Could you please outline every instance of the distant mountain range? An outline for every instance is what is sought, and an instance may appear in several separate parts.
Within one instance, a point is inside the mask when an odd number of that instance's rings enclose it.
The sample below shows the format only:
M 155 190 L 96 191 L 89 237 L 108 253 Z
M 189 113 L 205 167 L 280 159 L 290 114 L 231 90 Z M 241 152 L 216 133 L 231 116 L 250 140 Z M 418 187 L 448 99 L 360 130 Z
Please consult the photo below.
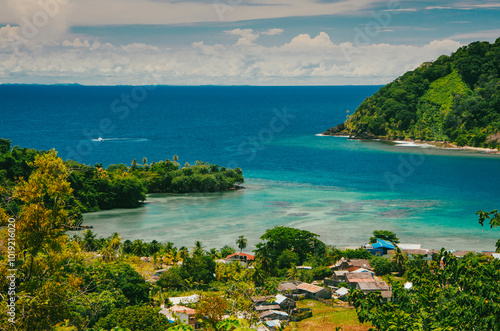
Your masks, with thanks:
M 445 141 L 461 146 L 468 146 L 498 148 L 500 144 L 500 37 L 492 44 L 485 42 L 474 42 L 459 49 L 450 56 L 442 55 L 436 61 L 424 63 L 415 70 L 407 72 L 365 100 L 345 122 L 325 131 L 323 135 L 348 135 L 352 138 L 363 139 L 381 138 L 390 140 L 401 139 L 429 141 Z

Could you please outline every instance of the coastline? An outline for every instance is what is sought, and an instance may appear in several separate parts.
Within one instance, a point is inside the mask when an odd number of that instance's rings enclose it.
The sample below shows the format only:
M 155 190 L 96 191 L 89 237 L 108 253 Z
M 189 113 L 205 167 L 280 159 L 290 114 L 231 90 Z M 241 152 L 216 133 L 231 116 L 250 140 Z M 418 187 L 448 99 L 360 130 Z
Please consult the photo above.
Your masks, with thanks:
M 433 148 L 455 150 L 466 150 L 498 155 L 500 154 L 500 151 L 497 149 L 486 148 L 467 146 L 458 146 L 452 143 L 447 142 L 443 141 L 428 141 L 414 140 L 408 139 L 406 140 L 387 140 L 397 144 L 394 146 L 413 146 L 423 148 Z
M 368 140 L 392 142 L 396 145 L 393 146 L 408 147 L 431 148 L 450 150 L 463 150 L 472 151 L 495 155 L 500 155 L 500 150 L 498 149 L 487 148 L 467 146 L 459 146 L 455 144 L 449 142 L 443 141 L 427 141 L 407 139 L 403 140 L 393 140 L 377 137 L 376 139 L 372 138 L 365 139 L 361 138 L 355 138 L 350 135 L 345 134 L 327 134 L 321 133 L 314 136 L 331 137 L 339 137 L 346 138 L 354 140 Z

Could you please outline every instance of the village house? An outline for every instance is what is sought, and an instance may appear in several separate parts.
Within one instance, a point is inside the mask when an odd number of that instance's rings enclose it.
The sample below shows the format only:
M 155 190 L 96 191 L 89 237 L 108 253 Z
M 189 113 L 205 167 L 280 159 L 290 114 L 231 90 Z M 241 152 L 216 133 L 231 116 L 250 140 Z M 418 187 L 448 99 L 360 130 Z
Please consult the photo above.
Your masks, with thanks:
M 159 313 L 165 315 L 169 321 L 174 322 L 178 318 L 182 323 L 187 324 L 191 326 L 195 329 L 199 329 L 200 325 L 198 321 L 195 316 L 197 311 L 194 309 L 178 305 L 175 305 L 169 308 L 165 308 L 163 304 Z
M 273 320 L 287 321 L 291 318 L 290 317 L 286 312 L 274 310 L 267 310 L 269 311 L 262 312 L 259 316 L 259 317 L 262 321 Z
M 330 299 L 332 294 L 331 290 L 326 288 L 306 283 L 301 283 L 297 288 L 300 292 L 306 296 L 306 298 L 316 299 L 320 298 L 325 299 Z
M 359 283 L 370 282 L 374 282 L 375 280 L 372 274 L 370 273 L 360 272 L 362 273 L 347 273 L 345 276 L 345 282 L 347 282 L 348 283 L 350 287 L 355 287 Z
M 296 308 L 296 302 L 293 300 L 283 295 L 277 293 L 275 303 L 279 305 L 280 309 L 285 310 L 290 310 Z
M 252 296 L 251 299 L 253 303 L 255 306 L 268 305 L 273 305 L 275 297 L 273 296 Z
M 255 257 L 256 256 L 245 253 L 238 252 L 233 254 L 228 255 L 225 259 L 225 264 L 229 264 L 236 261 L 240 263 L 243 267 L 244 266 L 251 264 L 255 259 Z
M 263 305 L 255 306 L 255 310 L 260 313 L 265 311 L 272 310 L 279 310 L 282 308 L 277 304 L 273 304 L 269 305 Z
M 388 241 L 380 239 L 377 239 L 376 243 L 364 245 L 364 248 L 369 251 L 372 255 L 381 256 L 388 254 L 388 251 L 392 250 L 396 250 L 394 244 Z
M 169 302 L 173 305 L 178 305 L 194 303 L 198 302 L 200 297 L 198 294 L 194 294 L 190 296 L 178 297 L 170 297 L 168 298 Z
M 277 292 L 288 294 L 298 294 L 299 292 L 298 288 L 296 287 L 302 282 L 294 281 L 287 281 L 289 282 L 284 282 L 279 285 L 277 289 L 279 291 Z
M 371 270 L 372 268 L 368 260 L 364 259 L 347 259 L 343 257 L 333 265 L 329 267 L 332 271 L 345 270 L 354 267 L 362 268 L 366 269 Z
M 390 301 L 392 297 L 392 291 L 390 287 L 383 281 L 374 281 L 370 282 L 360 282 L 356 284 L 356 288 L 366 294 L 379 291 L 382 297 L 382 298 L 388 301 Z

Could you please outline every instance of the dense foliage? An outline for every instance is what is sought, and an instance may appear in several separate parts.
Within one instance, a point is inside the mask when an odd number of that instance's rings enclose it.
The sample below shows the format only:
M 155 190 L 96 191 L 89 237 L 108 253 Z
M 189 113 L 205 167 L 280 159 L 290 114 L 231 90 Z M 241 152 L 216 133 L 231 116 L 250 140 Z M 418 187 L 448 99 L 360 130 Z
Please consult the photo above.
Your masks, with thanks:
M 114 310 L 110 314 L 103 318 L 97 323 L 96 328 L 102 328 L 106 330 L 110 330 L 117 326 L 128 329 L 132 331 L 154 331 L 165 330 L 171 325 L 165 316 L 158 313 L 161 309 L 147 306 L 131 306 Z
M 72 212 L 77 220 L 79 213 L 116 208 L 129 208 L 138 207 L 146 198 L 146 193 L 177 193 L 200 192 L 215 192 L 233 189 L 237 185 L 245 182 L 241 168 L 230 169 L 213 164 L 197 161 L 195 165 L 186 164 L 182 168 L 177 161 L 178 157 L 174 156 L 173 161 L 167 160 L 148 164 L 144 157 L 142 166 L 134 159 L 130 167 L 122 164 L 108 166 L 105 170 L 101 164 L 89 166 L 70 160 L 64 161 L 69 173 L 68 180 L 73 191 L 69 199 L 75 200 L 67 203 L 75 207 Z M 11 147 L 11 142 L 6 139 L 0 139 L 0 182 L 4 188 L 13 187 L 18 178 L 27 179 L 34 170 L 33 162 L 36 156 L 48 152 L 25 148 Z M 11 201 L 9 209 L 18 210 L 18 201 Z
M 371 97 L 367 98 L 348 119 L 345 123 L 329 130 L 324 134 L 346 134 L 361 138 L 384 137 L 390 139 L 415 139 L 431 141 L 448 141 L 461 146 L 496 147 L 500 146 L 500 38 L 493 44 L 486 42 L 475 42 L 460 48 L 450 56 L 442 56 L 432 63 L 424 63 L 420 67 L 401 76 L 391 83 L 383 87 Z
M 498 300 L 500 293 L 500 260 L 470 253 L 463 258 L 458 258 L 443 250 L 431 263 L 419 258 L 408 261 L 407 280 L 413 283 L 413 288 L 405 289 L 400 282 L 395 281 L 392 285 L 393 293 L 392 302 L 384 302 L 379 294 L 371 293 L 366 296 L 358 290 L 351 291 L 350 300 L 354 303 L 360 321 L 370 321 L 377 330 L 399 330 L 404 331 L 425 330 L 497 330 L 500 326 L 500 304 Z
M 266 271 L 272 272 L 275 267 L 284 268 L 289 268 L 293 265 L 300 265 L 308 258 L 314 255 L 324 255 L 326 247 L 325 244 L 317 238 L 319 235 L 303 230 L 281 226 L 277 226 L 268 230 L 260 237 L 265 242 L 257 244 L 256 254 L 261 260 Z

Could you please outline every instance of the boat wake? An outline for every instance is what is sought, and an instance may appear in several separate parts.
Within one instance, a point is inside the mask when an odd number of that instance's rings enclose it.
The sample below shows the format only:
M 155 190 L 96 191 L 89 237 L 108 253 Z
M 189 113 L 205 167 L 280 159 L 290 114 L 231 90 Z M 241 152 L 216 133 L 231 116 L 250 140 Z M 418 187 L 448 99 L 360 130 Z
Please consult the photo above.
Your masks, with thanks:
M 91 139 L 91 141 L 100 142 L 143 142 L 148 141 L 151 139 L 143 138 L 105 138 L 99 137 L 95 139 Z

